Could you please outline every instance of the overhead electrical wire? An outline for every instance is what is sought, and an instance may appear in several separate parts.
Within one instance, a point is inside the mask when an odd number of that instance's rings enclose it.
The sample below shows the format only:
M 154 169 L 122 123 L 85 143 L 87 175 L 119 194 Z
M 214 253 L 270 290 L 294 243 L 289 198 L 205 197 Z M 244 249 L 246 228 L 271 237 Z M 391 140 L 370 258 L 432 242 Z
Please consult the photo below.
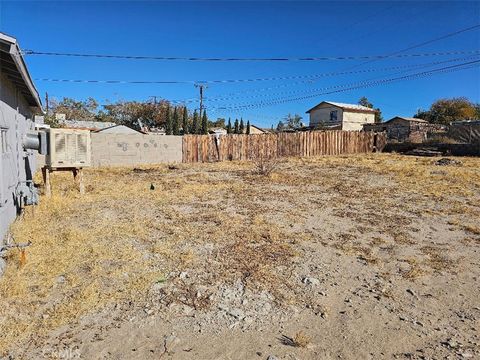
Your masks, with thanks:
M 415 49 L 436 42 L 455 36 L 459 35 L 466 32 L 478 29 L 480 28 L 480 23 L 472 26 L 455 31 L 423 42 L 409 46 L 405 48 L 386 54 L 389 56 L 394 56 L 392 57 L 398 56 L 407 51 Z M 356 68 L 361 66 L 367 64 L 381 60 L 383 60 L 379 58 L 375 59 L 371 59 L 367 61 L 348 67 L 343 70 L 348 70 Z
M 340 75 L 346 75 L 384 71 L 394 70 L 406 68 L 411 68 L 436 65 L 454 61 L 458 61 L 480 56 L 480 49 L 470 52 L 478 54 L 470 57 L 425 63 L 417 64 L 411 64 L 388 67 L 367 69 L 351 71 L 341 71 L 307 75 L 284 76 L 259 78 L 235 79 L 194 80 L 112 80 L 90 79 L 70 79 L 48 78 L 34 78 L 35 81 L 70 83 L 88 83 L 111 84 L 195 84 L 231 83 L 252 82 L 279 81 L 287 80 L 306 79 L 306 80 L 299 83 L 311 82 L 313 78 L 315 79 Z M 245 90 L 245 92 L 258 91 L 259 89 L 253 90 Z M 264 89 L 260 89 L 262 92 Z
M 347 74 L 368 73 L 383 71 L 398 70 L 404 70 L 399 73 L 404 73 L 406 68 L 408 72 L 415 68 L 424 68 L 447 63 L 463 61 L 474 59 L 479 57 L 480 55 L 475 56 L 459 58 L 436 62 L 398 66 L 373 69 L 368 69 L 346 72 L 326 73 L 318 76 L 315 78 L 330 76 Z M 256 98 L 265 96 L 264 92 L 283 87 L 290 87 L 301 83 L 305 83 L 308 81 L 302 81 L 300 82 L 288 83 L 270 87 L 257 89 L 240 91 L 236 93 L 232 93 L 229 95 L 218 97 L 206 97 L 203 99 L 207 102 L 213 102 L 238 99 L 243 98 Z M 309 91 L 308 92 L 316 91 L 319 89 L 310 89 L 306 90 L 302 89 L 297 90 L 281 91 L 281 92 L 266 94 L 269 95 L 276 95 Z M 255 94 L 235 96 L 235 94 L 240 94 L 243 93 L 261 93 L 259 94 Z M 186 102 L 198 101 L 198 99 L 188 99 Z M 372 78 L 367 80 L 373 80 Z M 390 75 L 395 75 L 396 73 Z M 312 82 L 311 80 L 307 82 Z
M 250 104 L 246 104 L 234 106 L 230 106 L 214 107 L 218 110 L 228 110 L 245 109 L 261 107 L 294 101 L 302 100 L 323 95 L 341 92 L 380 85 L 386 84 L 397 81 L 407 80 L 430 76 L 439 73 L 444 73 L 462 70 L 479 66 L 480 64 L 480 60 L 476 60 L 474 61 L 466 62 L 462 64 L 453 65 L 417 73 L 402 76 L 374 81 L 365 81 L 357 83 L 332 86 L 323 88 L 323 90 L 327 90 L 334 89 L 331 91 L 292 98 L 287 98 L 273 99 L 269 101 Z
M 30 50 L 23 50 L 22 55 L 33 55 L 56 56 L 70 57 L 93 58 L 123 59 L 132 60 L 150 60 L 173 61 L 224 61 L 226 62 L 231 61 L 235 62 L 248 61 L 259 61 L 257 62 L 268 61 L 278 62 L 287 61 L 323 61 L 346 60 L 361 60 L 395 58 L 424 57 L 434 56 L 457 55 L 471 53 L 468 51 L 446 51 L 410 54 L 389 54 L 342 56 L 299 57 L 258 58 L 212 57 L 173 57 L 151 56 L 110 55 L 106 54 L 91 54 L 73 53 L 51 52 L 46 52 Z

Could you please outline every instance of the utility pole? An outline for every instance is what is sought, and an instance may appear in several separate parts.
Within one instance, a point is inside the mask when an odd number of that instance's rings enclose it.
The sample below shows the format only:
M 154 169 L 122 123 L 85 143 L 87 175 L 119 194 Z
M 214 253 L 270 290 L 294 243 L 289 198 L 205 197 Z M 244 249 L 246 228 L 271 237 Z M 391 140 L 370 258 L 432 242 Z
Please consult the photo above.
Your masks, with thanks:
M 49 110 L 49 103 L 48 92 L 45 93 L 46 109 L 46 115 L 48 118 Z
M 150 96 L 150 98 L 152 98 L 155 105 L 157 104 L 157 96 Z
M 207 86 L 203 84 L 195 84 L 195 87 L 198 87 L 200 92 L 200 112 L 199 116 L 200 120 L 202 118 L 203 102 L 203 91 Z

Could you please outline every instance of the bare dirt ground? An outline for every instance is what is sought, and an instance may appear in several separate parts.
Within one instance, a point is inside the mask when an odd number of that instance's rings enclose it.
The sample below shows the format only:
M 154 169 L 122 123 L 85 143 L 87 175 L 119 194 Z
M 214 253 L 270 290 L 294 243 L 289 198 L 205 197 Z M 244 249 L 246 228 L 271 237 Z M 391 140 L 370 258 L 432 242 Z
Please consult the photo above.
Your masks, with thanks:
M 341 359 L 397 358 L 401 359 L 480 358 L 480 159 L 457 158 L 460 164 L 435 165 L 437 159 L 374 154 L 360 156 L 287 159 L 268 176 L 258 175 L 252 163 L 182 164 L 171 166 L 90 170 L 86 171 L 87 194 L 80 198 L 67 174 L 53 174 L 53 198 L 42 198 L 41 205 L 12 226 L 15 242 L 33 241 L 23 261 L 17 250 L 10 252 L 7 271 L 0 281 L 0 354 L 6 358 L 164 359 Z

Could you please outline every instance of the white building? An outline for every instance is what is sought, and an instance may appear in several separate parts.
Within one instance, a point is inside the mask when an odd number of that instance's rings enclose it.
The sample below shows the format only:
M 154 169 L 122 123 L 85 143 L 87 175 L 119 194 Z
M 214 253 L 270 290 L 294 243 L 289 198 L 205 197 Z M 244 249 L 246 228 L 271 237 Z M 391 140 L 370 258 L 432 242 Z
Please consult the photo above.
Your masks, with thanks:
M 0 252 L 3 246 L 3 239 L 10 224 L 21 211 L 24 205 L 31 205 L 38 200 L 36 189 L 33 182 L 33 175 L 36 170 L 35 153 L 26 141 L 27 135 L 32 133 L 34 129 L 34 114 L 42 112 L 42 106 L 38 92 L 35 87 L 22 56 L 22 52 L 16 39 L 0 32 Z M 0 273 L 3 260 L 0 255 Z
M 325 128 L 339 130 L 343 130 L 358 131 L 362 130 L 364 124 L 374 123 L 376 111 L 373 109 L 360 105 L 323 101 L 306 112 L 310 115 L 310 120 L 309 125 L 313 128 Z

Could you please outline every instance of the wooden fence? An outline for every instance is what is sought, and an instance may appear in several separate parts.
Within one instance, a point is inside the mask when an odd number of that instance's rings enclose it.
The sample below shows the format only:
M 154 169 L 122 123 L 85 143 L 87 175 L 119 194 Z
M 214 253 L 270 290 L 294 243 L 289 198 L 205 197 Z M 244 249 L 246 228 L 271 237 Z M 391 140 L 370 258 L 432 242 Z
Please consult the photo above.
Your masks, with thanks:
M 292 156 L 304 157 L 309 156 L 367 153 L 382 150 L 386 142 L 386 137 L 385 133 L 343 131 L 312 131 L 306 132 L 268 134 L 236 135 L 187 135 L 183 136 L 183 162 L 189 163 L 196 162 L 212 162 L 230 160 L 253 160 L 261 157 L 272 158 Z

